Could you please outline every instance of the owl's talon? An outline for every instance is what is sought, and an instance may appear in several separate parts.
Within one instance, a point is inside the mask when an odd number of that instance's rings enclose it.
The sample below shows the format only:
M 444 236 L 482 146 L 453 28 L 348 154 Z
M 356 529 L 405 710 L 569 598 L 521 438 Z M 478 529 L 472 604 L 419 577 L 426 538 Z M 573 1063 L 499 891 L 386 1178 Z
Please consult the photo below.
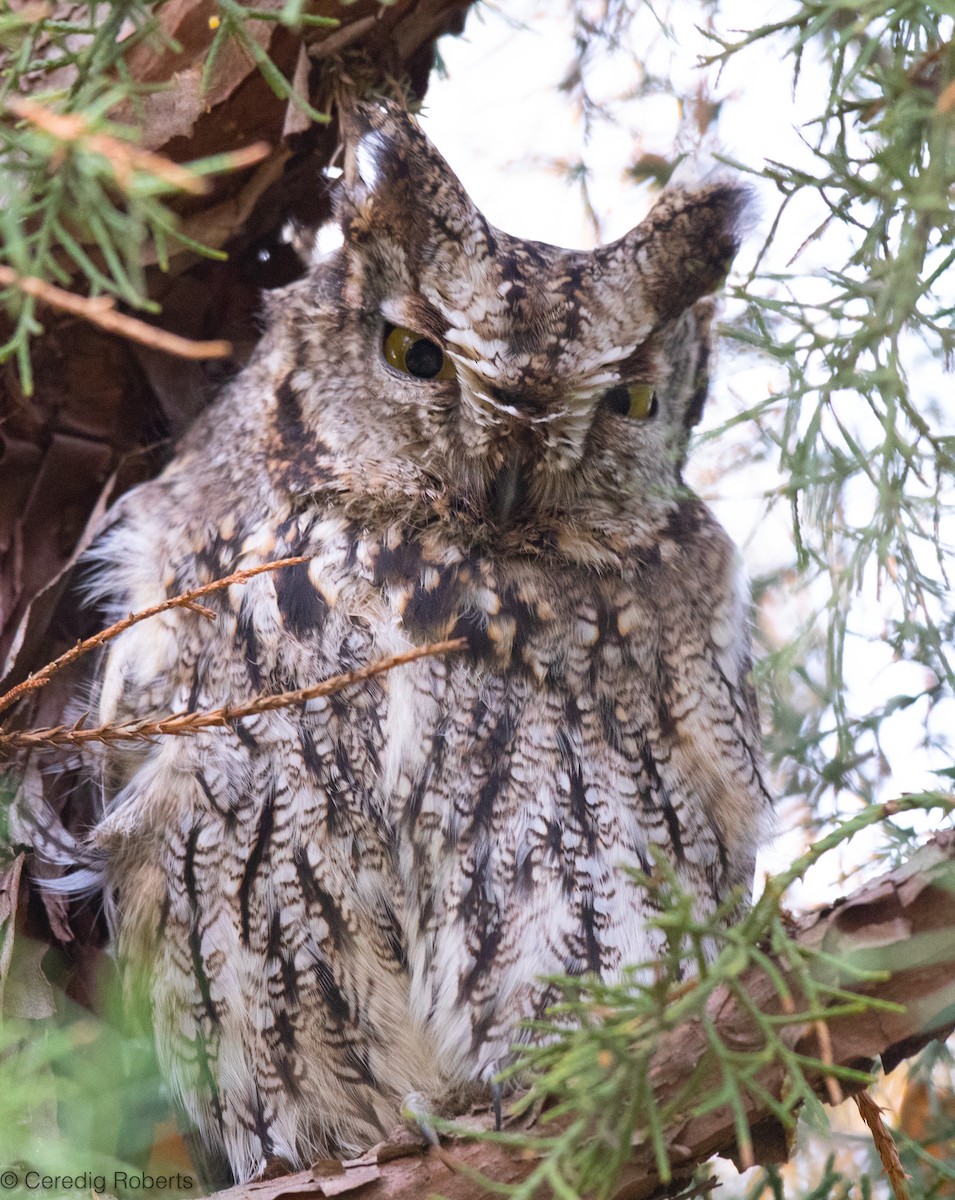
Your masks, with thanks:
M 502 1128 L 502 1089 L 499 1082 L 493 1081 L 490 1086 L 495 1125 L 495 1131 L 500 1132 Z
M 405 1097 L 401 1110 L 402 1118 L 416 1127 L 429 1145 L 436 1147 L 440 1146 L 440 1140 L 434 1126 L 429 1108 L 425 1098 L 420 1092 L 410 1092 Z

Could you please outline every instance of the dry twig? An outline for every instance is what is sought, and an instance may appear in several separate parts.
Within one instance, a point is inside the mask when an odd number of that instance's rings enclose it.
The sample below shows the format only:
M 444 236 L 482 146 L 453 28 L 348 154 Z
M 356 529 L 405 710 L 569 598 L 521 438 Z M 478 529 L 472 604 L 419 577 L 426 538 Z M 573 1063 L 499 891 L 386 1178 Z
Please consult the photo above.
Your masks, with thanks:
M 0 733 L 0 748 L 16 749 L 104 743 L 147 741 L 159 736 L 187 736 L 211 727 L 229 727 L 237 720 L 294 705 L 337 692 L 418 659 L 447 653 L 467 646 L 465 637 L 415 647 L 408 651 L 381 659 L 356 670 L 337 675 L 311 686 L 282 693 L 260 696 L 246 703 L 199 712 L 174 713 L 158 719 L 146 719 L 121 725 L 105 725 L 87 729 L 77 726 L 69 728 L 63 726 L 27 731 Z
M 234 584 L 242 584 L 256 575 L 309 561 L 304 555 L 274 561 L 244 569 L 168 599 L 158 604 L 131 614 L 89 638 L 80 641 L 73 647 L 14 687 L 0 696 L 0 713 L 4 712 L 25 695 L 44 686 L 52 677 L 90 651 L 113 639 L 133 625 L 176 607 L 184 607 L 210 618 L 216 617 L 214 611 L 196 602 L 203 597 Z
M 876 1103 L 866 1088 L 852 1096 L 863 1120 L 871 1133 L 885 1172 L 897 1200 L 910 1200 L 905 1174 L 895 1142 L 890 1131 L 882 1120 L 882 1109 Z
M 819 1058 L 827 1066 L 831 1067 L 833 1063 L 831 1039 L 826 1021 L 820 1019 L 815 1022 L 815 1029 L 819 1045 Z M 842 1103 L 845 1098 L 837 1078 L 828 1072 L 824 1077 L 825 1085 L 829 1102 L 834 1105 Z
M 84 297 L 32 276 L 21 276 L 7 266 L 0 265 L 0 284 L 14 287 L 56 309 L 71 313 L 106 330 L 142 344 L 182 358 L 198 360 L 227 357 L 232 351 L 231 344 L 225 340 L 196 341 L 182 337 L 115 310 L 115 300 L 108 296 Z

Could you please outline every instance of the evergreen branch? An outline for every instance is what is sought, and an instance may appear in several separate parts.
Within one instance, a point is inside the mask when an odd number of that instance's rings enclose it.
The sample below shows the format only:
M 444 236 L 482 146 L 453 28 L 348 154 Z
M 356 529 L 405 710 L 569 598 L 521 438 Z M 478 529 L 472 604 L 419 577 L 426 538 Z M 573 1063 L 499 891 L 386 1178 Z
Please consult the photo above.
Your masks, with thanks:
M 293 0 L 280 12 L 254 9 L 232 0 L 217 0 L 220 15 L 214 19 L 215 37 L 203 73 L 203 87 L 209 87 L 214 62 L 226 40 L 231 37 L 255 65 L 276 96 L 291 103 L 311 120 L 324 124 L 330 120 L 329 115 L 316 109 L 296 89 L 275 63 L 266 50 L 252 35 L 247 27 L 249 20 L 279 21 L 284 24 L 283 15 L 288 9 L 296 24 L 308 20 L 299 12 L 296 18 Z M 336 19 L 319 17 L 307 23 L 336 27 L 339 23 Z
M 802 627 L 762 659 L 758 673 L 776 711 L 771 751 L 788 761 L 794 791 L 806 791 L 810 805 L 826 792 L 876 799 L 884 761 L 879 733 L 893 715 L 892 702 L 859 716 L 849 705 L 844 675 L 847 652 L 859 635 L 855 597 L 876 583 L 880 602 L 895 601 L 886 639 L 899 659 L 919 664 L 934 678 L 912 702 L 923 699 L 927 740 L 948 752 L 947 739 L 931 733 L 933 713 L 955 690 L 951 648 L 955 617 L 947 575 L 944 513 L 950 509 L 955 480 L 952 440 L 943 430 L 944 393 L 934 397 L 912 383 L 923 345 L 936 362 L 949 362 L 955 349 L 949 269 L 955 232 L 955 160 L 951 135 L 955 60 L 950 11 L 874 0 L 858 20 L 839 0 L 800 0 L 787 17 L 729 38 L 710 33 L 717 48 L 712 65 L 765 49 L 790 60 L 796 87 L 802 60 L 809 56 L 829 77 L 806 127 L 810 167 L 780 161 L 734 167 L 769 181 L 780 192 L 781 205 L 750 277 L 734 292 L 746 311 L 727 335 L 772 357 L 786 372 L 781 394 L 733 419 L 751 421 L 766 452 L 778 460 L 784 481 L 767 506 L 780 502 L 790 509 L 800 584 L 807 598 L 828 592 L 828 604 L 807 603 Z M 783 229 L 782 216 L 795 198 L 826 209 L 782 272 L 763 267 Z M 798 267 L 801 257 L 823 237 L 834 252 L 827 269 Z M 768 578 L 767 594 L 780 590 L 782 579 Z
M 88 119 L 77 113 L 57 113 L 31 100 L 19 96 L 6 100 L 7 111 L 27 121 L 35 128 L 47 134 L 64 148 L 81 142 L 88 152 L 99 154 L 110 163 L 116 181 L 123 191 L 129 191 L 135 179 L 136 172 L 142 172 L 166 183 L 174 190 L 195 195 L 205 194 L 209 189 L 208 181 L 188 169 L 161 156 L 110 134 L 96 131 Z
M 50 4 L 29 4 L 18 12 L 0 14 L 0 52 L 5 70 L 0 88 L 0 107 L 17 122 L 0 122 L 0 263 L 32 287 L 67 285 L 72 266 L 99 292 L 115 295 L 134 308 L 159 311 L 147 292 L 143 260 L 143 242 L 153 241 L 156 260 L 164 264 L 166 237 L 177 238 L 177 215 L 162 199 L 171 193 L 198 196 L 209 192 L 209 174 L 248 167 L 269 152 L 265 145 L 182 165 L 135 144 L 140 130 L 113 122 L 108 114 L 118 106 L 136 112 L 141 94 L 151 89 L 133 79 L 125 59 L 147 37 L 176 48 L 157 21 L 158 0 L 120 0 L 106 7 L 93 3 L 74 7 L 76 20 L 59 20 Z M 245 26 L 266 15 L 225 0 L 222 36 L 236 38 L 275 91 L 317 120 L 328 120 L 299 95 Z M 16 286 L 2 296 L 13 325 L 0 358 L 17 357 L 24 392 L 31 394 L 33 384 L 29 350 L 31 339 L 43 331 L 35 316 L 35 296 Z M 338 20 L 305 13 L 298 0 L 288 0 L 284 8 L 268 17 L 292 29 L 339 24 Z M 134 323 L 123 331 L 154 346 L 157 335 Z M 55 79 L 56 91 L 42 92 L 42 79 L 56 72 L 66 73 L 71 82 Z M 189 238 L 180 239 L 194 251 L 216 257 L 220 255 Z M 119 329 L 120 318 L 109 315 L 106 328 Z M 216 36 L 210 60 L 222 41 Z

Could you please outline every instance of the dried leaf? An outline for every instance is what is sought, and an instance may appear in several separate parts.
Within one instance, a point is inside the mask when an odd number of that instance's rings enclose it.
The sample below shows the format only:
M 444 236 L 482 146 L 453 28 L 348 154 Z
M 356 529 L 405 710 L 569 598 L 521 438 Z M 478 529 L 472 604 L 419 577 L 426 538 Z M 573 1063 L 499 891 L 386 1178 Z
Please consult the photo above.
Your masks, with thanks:
M 304 43 L 299 48 L 295 71 L 291 81 L 293 93 L 307 104 L 309 103 L 308 84 L 311 64 Z M 310 127 L 311 120 L 301 106 L 294 103 L 290 100 L 287 105 L 285 120 L 282 132 L 283 139 L 293 134 L 302 132 Z
M 49 950 L 48 944 L 22 937 L 17 937 L 15 948 L 10 958 L 9 969 L 3 985 L 3 1015 L 7 1017 L 37 1020 L 48 1018 L 56 1014 L 56 1005 L 53 990 L 42 969 L 41 962 Z
M 132 77 L 149 84 L 172 84 L 169 88 L 153 91 L 138 98 L 135 113 L 131 105 L 117 110 L 114 117 L 120 122 L 135 121 L 141 128 L 140 145 L 157 150 L 173 139 L 192 135 L 197 123 L 214 108 L 230 98 L 246 79 L 258 70 L 249 55 L 233 40 L 229 40 L 218 54 L 210 86 L 203 92 L 201 82 L 203 67 L 214 37 L 210 19 L 218 13 L 214 0 L 169 0 L 159 11 L 159 22 L 164 32 L 179 48 L 174 52 L 164 38 L 142 39 L 126 57 L 126 65 Z M 269 46 L 274 27 L 272 22 L 250 21 L 247 26 L 249 36 L 265 49 Z M 281 6 L 281 0 L 259 0 L 255 7 L 276 12 Z
M 20 883 L 25 856 L 20 854 L 0 871 L 0 1011 L 3 1010 L 4 989 L 10 968 L 15 937 L 15 922 L 19 899 Z

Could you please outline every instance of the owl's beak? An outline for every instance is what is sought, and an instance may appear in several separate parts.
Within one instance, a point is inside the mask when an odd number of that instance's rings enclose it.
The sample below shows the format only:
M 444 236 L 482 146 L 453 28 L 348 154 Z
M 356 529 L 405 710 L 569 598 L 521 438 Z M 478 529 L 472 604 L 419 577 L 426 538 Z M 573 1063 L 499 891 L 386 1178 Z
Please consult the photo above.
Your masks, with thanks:
M 522 508 L 528 499 L 529 489 L 526 472 L 526 463 L 521 456 L 515 455 L 497 473 L 491 481 L 488 491 L 488 505 L 491 517 L 496 524 L 503 525 L 509 524 L 514 514 Z

